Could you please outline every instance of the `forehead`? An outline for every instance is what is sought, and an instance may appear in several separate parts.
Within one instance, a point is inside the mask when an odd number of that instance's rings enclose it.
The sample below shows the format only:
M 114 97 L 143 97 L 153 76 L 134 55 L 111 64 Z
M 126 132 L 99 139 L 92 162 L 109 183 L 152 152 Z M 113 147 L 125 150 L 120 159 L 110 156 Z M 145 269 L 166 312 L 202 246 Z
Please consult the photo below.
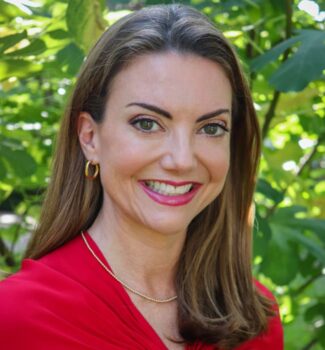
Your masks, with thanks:
M 138 101 L 154 103 L 166 108 L 171 108 L 177 110 L 200 109 L 200 112 L 218 107 L 230 108 L 232 91 L 230 83 L 222 67 L 217 63 L 211 60 L 192 54 L 183 54 L 172 52 L 149 54 L 137 57 L 117 74 L 112 83 L 109 100 L 116 104 Z

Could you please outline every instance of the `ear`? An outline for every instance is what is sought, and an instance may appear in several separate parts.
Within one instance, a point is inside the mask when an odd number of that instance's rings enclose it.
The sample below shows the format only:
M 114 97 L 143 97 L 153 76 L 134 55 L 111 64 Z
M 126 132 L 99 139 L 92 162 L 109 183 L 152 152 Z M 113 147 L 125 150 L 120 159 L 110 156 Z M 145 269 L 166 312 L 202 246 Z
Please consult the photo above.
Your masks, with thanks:
M 77 126 L 79 142 L 86 159 L 92 161 L 92 163 L 99 163 L 99 157 L 98 150 L 99 152 L 98 131 L 98 126 L 97 124 L 88 112 L 81 112 L 78 118 Z

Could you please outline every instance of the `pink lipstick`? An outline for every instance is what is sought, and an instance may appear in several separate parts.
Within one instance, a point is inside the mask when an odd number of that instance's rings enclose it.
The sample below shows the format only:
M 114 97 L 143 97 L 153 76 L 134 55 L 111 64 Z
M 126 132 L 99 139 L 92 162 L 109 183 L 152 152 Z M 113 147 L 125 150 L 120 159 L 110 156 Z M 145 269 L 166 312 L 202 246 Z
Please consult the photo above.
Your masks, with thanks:
M 163 205 L 174 206 L 179 206 L 184 205 L 190 202 L 196 194 L 201 186 L 201 184 L 187 181 L 183 182 L 165 181 L 158 181 L 174 186 L 181 186 L 185 185 L 190 184 L 192 185 L 192 189 L 188 192 L 183 194 L 166 195 L 156 192 L 145 184 L 146 181 L 139 181 L 139 182 L 143 189 L 146 194 L 152 199 L 158 203 Z

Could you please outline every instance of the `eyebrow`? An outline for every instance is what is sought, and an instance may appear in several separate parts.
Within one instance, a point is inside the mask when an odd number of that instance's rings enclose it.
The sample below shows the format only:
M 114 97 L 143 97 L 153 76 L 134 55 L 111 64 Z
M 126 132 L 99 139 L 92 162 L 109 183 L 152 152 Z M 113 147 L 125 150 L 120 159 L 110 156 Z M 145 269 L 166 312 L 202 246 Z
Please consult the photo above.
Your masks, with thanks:
M 159 107 L 151 104 L 140 102 L 134 102 L 127 104 L 126 107 L 134 106 L 138 106 L 149 110 L 159 114 L 164 117 L 171 120 L 173 119 L 172 115 L 167 111 L 162 109 Z M 230 110 L 225 108 L 221 108 L 214 111 L 204 114 L 197 119 L 196 122 L 200 122 L 218 116 L 222 114 L 230 114 Z

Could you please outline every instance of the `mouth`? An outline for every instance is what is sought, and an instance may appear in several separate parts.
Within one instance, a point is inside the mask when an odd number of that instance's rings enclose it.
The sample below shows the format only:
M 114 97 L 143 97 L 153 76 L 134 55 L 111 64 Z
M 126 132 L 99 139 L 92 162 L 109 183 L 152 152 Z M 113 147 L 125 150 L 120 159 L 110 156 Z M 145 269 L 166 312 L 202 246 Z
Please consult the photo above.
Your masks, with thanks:
M 147 180 L 143 182 L 146 187 L 147 187 L 154 192 L 162 195 L 169 196 L 178 196 L 183 195 L 192 191 L 194 187 L 194 183 L 180 183 L 176 186 L 175 183 L 168 182 L 163 182 L 151 180 Z
M 153 200 L 158 203 L 163 205 L 174 206 L 179 206 L 184 205 L 190 202 L 194 197 L 202 184 L 195 182 L 180 182 L 166 181 L 148 180 L 138 181 L 146 194 Z

